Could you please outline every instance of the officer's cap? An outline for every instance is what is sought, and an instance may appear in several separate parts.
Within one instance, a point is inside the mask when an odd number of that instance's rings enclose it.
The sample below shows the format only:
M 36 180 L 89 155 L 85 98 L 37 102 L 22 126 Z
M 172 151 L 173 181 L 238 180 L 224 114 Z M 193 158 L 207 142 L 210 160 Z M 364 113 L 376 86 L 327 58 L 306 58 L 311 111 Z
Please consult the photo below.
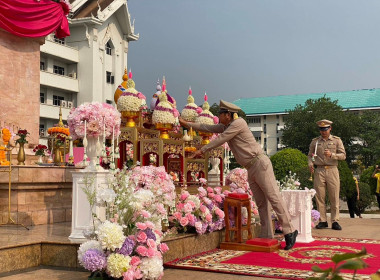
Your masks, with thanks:
M 322 120 L 321 120 L 317 122 L 316 122 L 319 127 L 320 132 L 321 131 L 325 131 L 327 130 L 332 126 L 330 125 L 334 122 L 324 119 Z
M 220 106 L 219 104 L 220 109 L 219 113 L 221 114 L 222 113 L 230 112 L 234 113 L 238 113 L 239 110 L 241 110 L 241 108 L 237 106 L 232 103 L 222 100 L 220 100 Z

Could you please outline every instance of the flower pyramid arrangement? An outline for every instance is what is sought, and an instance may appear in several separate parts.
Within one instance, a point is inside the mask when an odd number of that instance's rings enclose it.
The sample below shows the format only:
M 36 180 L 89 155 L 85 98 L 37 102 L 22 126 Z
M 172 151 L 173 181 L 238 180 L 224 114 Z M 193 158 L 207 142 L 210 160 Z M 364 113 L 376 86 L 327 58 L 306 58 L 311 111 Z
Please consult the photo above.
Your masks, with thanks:
M 191 122 L 195 122 L 195 121 L 198 117 L 199 113 L 203 112 L 202 111 L 202 108 L 198 107 L 199 106 L 194 103 L 194 98 L 192 95 L 192 91 L 190 87 L 189 90 L 189 94 L 187 100 L 187 104 L 184 108 L 181 113 L 181 117 L 185 120 Z
M 156 106 L 153 112 L 152 119 L 153 124 L 175 124 L 176 122 L 176 117 L 175 112 L 173 108 L 173 105 L 168 101 L 168 97 L 164 89 L 159 96 L 159 102 Z
M 161 279 L 163 275 L 163 254 L 169 249 L 167 245 L 161 242 L 163 235 L 161 228 L 161 222 L 165 219 L 166 211 L 165 207 L 173 205 L 175 196 L 173 183 L 163 167 L 150 167 L 137 167 L 131 170 L 123 169 L 116 172 L 107 189 L 99 191 L 87 191 L 89 202 L 103 203 L 106 207 L 108 219 L 103 222 L 96 220 L 94 231 L 87 231 L 86 236 L 91 239 L 82 244 L 78 251 L 78 259 L 81 265 L 87 270 L 111 277 L 129 280 L 138 279 Z
M 83 104 L 76 108 L 71 109 L 69 114 L 67 120 L 69 126 L 70 132 L 74 140 L 78 138 L 83 138 L 85 135 L 85 120 L 86 122 L 86 136 L 95 138 L 105 135 L 106 139 L 112 137 L 114 131 L 114 135 L 119 135 L 120 131 L 120 126 L 121 116 L 119 112 L 111 105 L 106 103 L 92 102 Z
M 144 108 L 146 108 L 146 97 L 140 92 L 138 92 L 135 88 L 135 83 L 132 79 L 133 76 L 131 70 L 129 73 L 129 78 L 127 82 L 127 88 L 125 88 L 121 85 L 118 86 L 118 89 L 122 92 L 120 96 L 117 101 L 117 109 L 121 112 L 126 111 L 130 111 L 137 112 Z
M 210 125 L 217 124 L 219 120 L 218 117 L 214 116 L 209 109 L 210 109 L 209 103 L 207 102 L 208 98 L 206 93 L 205 92 L 204 101 L 204 102 L 202 106 L 202 111 L 199 115 L 196 120 L 196 122 L 203 124 Z

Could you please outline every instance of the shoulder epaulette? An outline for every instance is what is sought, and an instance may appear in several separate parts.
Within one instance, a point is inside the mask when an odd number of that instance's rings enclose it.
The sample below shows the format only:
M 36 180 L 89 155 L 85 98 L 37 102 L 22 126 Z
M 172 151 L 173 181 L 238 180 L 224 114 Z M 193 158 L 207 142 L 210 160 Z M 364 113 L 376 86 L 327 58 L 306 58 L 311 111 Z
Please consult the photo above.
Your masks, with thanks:
M 319 136 L 317 137 L 312 139 L 312 141 L 316 140 L 320 137 Z
M 334 135 L 331 137 L 338 139 L 340 139 L 340 137 Z

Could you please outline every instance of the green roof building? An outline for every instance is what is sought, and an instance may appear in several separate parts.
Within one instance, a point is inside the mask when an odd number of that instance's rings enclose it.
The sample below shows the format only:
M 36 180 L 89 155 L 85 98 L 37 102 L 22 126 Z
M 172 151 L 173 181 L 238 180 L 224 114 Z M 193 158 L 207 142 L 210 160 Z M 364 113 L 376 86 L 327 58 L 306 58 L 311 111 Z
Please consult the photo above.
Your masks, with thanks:
M 338 100 L 338 104 L 345 109 L 354 111 L 373 110 L 380 110 L 380 89 L 363 89 L 361 90 L 344 91 L 338 92 L 318 93 L 290 95 L 283 95 L 266 97 L 244 98 L 233 101 L 233 103 L 240 107 L 244 111 L 247 116 L 248 124 L 253 134 L 268 155 L 274 154 L 283 147 L 281 143 L 283 124 L 286 117 L 286 111 L 293 109 L 297 104 L 304 105 L 307 99 L 318 99 L 324 96 L 328 97 L 333 101 Z

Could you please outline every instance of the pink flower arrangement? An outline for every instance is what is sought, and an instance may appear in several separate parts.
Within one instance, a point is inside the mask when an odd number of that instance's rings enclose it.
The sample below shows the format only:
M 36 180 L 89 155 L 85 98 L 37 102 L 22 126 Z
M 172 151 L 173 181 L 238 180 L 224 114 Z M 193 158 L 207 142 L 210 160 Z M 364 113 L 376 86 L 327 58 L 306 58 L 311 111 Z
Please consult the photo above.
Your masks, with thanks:
M 115 135 L 119 135 L 120 131 L 120 126 L 121 116 L 119 112 L 111 105 L 106 103 L 92 102 L 83 104 L 76 108 L 73 108 L 70 112 L 67 119 L 71 136 L 72 134 L 73 139 L 82 138 L 84 137 L 85 127 L 85 120 L 87 123 L 86 132 L 86 136 L 91 137 L 103 137 L 104 126 L 105 124 L 105 136 L 108 138 L 112 137 L 112 132 L 114 128 Z

